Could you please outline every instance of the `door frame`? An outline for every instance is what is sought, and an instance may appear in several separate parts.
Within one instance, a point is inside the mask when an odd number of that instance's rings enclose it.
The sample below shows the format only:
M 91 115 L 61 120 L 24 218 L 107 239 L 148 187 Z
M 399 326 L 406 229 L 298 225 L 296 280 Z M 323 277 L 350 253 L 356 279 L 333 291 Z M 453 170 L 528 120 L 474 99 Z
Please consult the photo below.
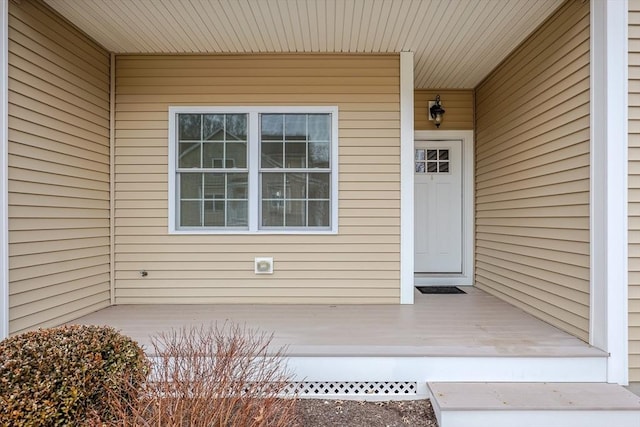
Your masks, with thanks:
M 444 285 L 467 286 L 473 285 L 474 271 L 474 211 L 474 156 L 473 131 L 469 130 L 423 130 L 414 132 L 414 141 L 424 140 L 437 141 L 445 141 L 458 140 L 462 141 L 461 153 L 462 177 L 462 274 L 414 274 L 414 285 Z M 416 229 L 412 221 L 411 226 L 414 234 Z M 404 165 L 404 167 L 413 167 L 413 161 L 411 165 Z

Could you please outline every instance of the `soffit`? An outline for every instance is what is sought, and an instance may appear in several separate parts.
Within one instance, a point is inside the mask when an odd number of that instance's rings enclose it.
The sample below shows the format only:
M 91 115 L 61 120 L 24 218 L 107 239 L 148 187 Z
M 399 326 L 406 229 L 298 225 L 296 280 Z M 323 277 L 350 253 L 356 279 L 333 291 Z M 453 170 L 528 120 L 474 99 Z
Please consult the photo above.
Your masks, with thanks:
M 44 0 L 50 6 L 108 50 L 115 53 L 270 53 L 311 52 L 384 53 L 406 51 L 414 52 L 415 88 L 473 88 L 561 4 L 562 0 L 214 0 Z

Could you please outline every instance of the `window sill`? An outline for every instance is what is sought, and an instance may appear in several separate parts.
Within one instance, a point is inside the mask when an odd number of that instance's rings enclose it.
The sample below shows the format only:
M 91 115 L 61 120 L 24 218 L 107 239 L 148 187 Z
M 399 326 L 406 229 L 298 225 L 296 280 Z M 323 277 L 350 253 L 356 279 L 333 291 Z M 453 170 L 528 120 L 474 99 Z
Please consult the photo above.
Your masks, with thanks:
M 338 235 L 338 230 L 331 229 L 323 230 L 183 230 L 169 229 L 169 235 L 257 235 L 255 236 L 262 235 Z

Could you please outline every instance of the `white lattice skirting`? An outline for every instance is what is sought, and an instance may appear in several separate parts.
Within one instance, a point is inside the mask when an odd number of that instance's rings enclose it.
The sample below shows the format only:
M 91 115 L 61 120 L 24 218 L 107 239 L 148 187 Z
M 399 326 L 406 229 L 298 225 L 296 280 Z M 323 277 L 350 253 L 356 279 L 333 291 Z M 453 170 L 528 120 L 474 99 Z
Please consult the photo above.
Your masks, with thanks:
M 296 394 L 300 397 L 308 398 L 313 397 L 366 399 L 371 398 L 388 400 L 411 399 L 418 398 L 419 393 L 417 382 L 411 382 L 401 381 L 399 382 L 294 382 L 289 385 L 287 393 L 292 395 Z

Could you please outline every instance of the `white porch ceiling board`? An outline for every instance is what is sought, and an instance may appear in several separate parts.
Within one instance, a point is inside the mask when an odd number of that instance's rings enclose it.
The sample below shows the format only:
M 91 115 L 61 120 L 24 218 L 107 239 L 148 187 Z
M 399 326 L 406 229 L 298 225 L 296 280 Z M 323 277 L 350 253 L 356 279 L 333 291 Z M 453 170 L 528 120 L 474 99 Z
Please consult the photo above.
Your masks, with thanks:
M 328 52 L 363 53 L 413 51 L 415 60 L 415 84 L 417 88 L 473 88 L 503 59 L 561 4 L 562 0 L 167 0 L 43 0 L 107 49 L 116 53 L 221 53 Z

